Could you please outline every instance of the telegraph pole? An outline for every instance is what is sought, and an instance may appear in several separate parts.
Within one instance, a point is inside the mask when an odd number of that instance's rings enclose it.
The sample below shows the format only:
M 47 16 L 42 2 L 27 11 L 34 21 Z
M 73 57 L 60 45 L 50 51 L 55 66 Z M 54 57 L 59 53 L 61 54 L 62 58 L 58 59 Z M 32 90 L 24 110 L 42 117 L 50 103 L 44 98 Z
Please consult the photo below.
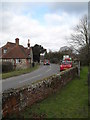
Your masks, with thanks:
M 89 38 L 88 51 L 88 116 L 90 119 L 90 112 L 89 114 L 90 110 L 90 0 L 88 3 L 88 34 Z

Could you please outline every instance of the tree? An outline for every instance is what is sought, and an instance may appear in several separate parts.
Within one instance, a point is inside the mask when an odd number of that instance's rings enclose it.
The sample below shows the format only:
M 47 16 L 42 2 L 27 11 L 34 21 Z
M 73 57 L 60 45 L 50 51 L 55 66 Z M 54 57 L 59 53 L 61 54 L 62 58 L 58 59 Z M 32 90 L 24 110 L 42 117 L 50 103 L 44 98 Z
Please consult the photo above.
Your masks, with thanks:
M 90 60 L 86 58 L 90 57 L 89 56 L 88 51 L 89 47 L 89 43 L 88 28 L 87 15 L 84 15 L 80 20 L 78 25 L 76 25 L 75 29 L 74 27 L 74 31 L 71 35 L 70 40 L 69 42 L 72 47 L 73 45 L 73 47 L 79 54 L 79 58 L 81 61 L 83 65 L 85 63 L 86 65 L 85 61 L 87 61 L 87 64 L 89 64 L 89 61 L 86 60 Z M 83 59 L 85 60 L 82 60 Z
M 47 50 L 45 49 L 40 45 L 36 44 L 33 48 L 33 58 L 34 62 L 37 62 L 35 61 L 40 62 L 40 54 L 45 52 Z
M 88 59 L 88 50 L 87 46 L 83 46 L 85 47 L 81 47 L 79 51 L 80 52 L 79 57 L 80 62 L 81 60 L 81 65 L 87 65 L 89 61 L 88 61 L 87 57 Z
M 74 31 L 72 35 L 71 33 L 70 41 L 69 42 L 71 46 L 74 46 L 74 49 L 78 51 L 79 53 L 79 48 L 86 46 L 90 45 L 89 44 L 88 33 L 88 26 L 87 19 L 87 15 L 84 15 L 80 20 L 79 24 L 74 28 Z
M 90 30 L 90 23 L 89 26 L 88 25 L 88 22 L 90 22 L 90 15 L 88 16 L 88 20 L 89 20 L 87 23 L 87 15 L 84 15 L 80 21 L 79 25 L 77 25 L 74 31 L 75 33 L 74 32 L 71 36 L 71 44 L 75 46 L 74 48 L 77 47 L 75 48 L 79 47 L 78 52 L 79 52 L 79 56 L 81 59 L 82 61 L 84 57 L 84 59 L 83 64 L 86 60 L 87 61 L 88 67 L 88 88 L 89 94 L 88 92 L 89 95 L 88 100 L 88 104 L 90 108 L 90 54 L 89 56 L 90 52 L 90 34 L 89 36 L 90 32 L 89 30 L 88 32 L 88 27 L 89 27 Z M 90 11 L 90 3 L 89 1 L 88 8 Z

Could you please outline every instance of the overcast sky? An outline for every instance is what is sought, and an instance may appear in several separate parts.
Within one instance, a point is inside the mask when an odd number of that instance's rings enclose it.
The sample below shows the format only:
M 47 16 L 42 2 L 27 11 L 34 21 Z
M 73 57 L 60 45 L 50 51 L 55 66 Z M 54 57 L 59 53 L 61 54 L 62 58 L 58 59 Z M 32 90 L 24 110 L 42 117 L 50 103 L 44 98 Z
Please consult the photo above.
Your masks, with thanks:
M 79 19 L 82 18 L 83 15 L 88 13 L 88 3 L 78 2 L 69 2 L 65 3 L 61 2 L 47 2 L 43 3 L 29 2 L 6 2 L 8 3 L 4 2 L 0 6 L 0 23 L 2 23 L 2 30 L 0 33 L 0 48 L 3 44 L 4 46 L 8 41 L 13 42 L 15 42 L 15 38 L 17 38 L 17 36 L 20 40 L 20 44 L 21 44 L 26 47 L 27 45 L 28 39 L 30 39 L 31 46 L 36 45 L 34 44 L 39 44 L 41 45 L 48 50 L 50 49 L 53 51 L 57 51 L 62 47 L 67 45 L 67 46 L 69 45 L 67 39 L 72 31 L 73 27 L 79 23 Z

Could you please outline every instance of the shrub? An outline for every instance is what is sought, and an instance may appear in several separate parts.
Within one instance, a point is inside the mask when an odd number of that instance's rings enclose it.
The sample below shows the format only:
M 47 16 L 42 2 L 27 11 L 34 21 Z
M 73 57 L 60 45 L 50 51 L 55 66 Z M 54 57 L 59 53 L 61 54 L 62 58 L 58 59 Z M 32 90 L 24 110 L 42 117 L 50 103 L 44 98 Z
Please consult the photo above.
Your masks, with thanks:
M 11 62 L 7 61 L 3 62 L 2 63 L 2 72 L 8 72 L 13 70 L 13 64 Z
M 49 62 L 57 64 L 59 62 L 57 58 L 53 58 L 49 60 L 51 61 Z

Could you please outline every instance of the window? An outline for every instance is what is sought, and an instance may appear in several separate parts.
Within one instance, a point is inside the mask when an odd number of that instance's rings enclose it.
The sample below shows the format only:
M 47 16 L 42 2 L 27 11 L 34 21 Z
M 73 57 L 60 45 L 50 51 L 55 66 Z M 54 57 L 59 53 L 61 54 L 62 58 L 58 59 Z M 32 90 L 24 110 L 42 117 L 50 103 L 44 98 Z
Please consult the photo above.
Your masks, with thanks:
M 21 59 L 16 59 L 16 63 L 20 63 L 21 61 Z
M 4 55 L 7 51 L 6 47 L 3 52 L 4 52 Z
M 19 62 L 21 62 L 21 59 L 19 59 Z

